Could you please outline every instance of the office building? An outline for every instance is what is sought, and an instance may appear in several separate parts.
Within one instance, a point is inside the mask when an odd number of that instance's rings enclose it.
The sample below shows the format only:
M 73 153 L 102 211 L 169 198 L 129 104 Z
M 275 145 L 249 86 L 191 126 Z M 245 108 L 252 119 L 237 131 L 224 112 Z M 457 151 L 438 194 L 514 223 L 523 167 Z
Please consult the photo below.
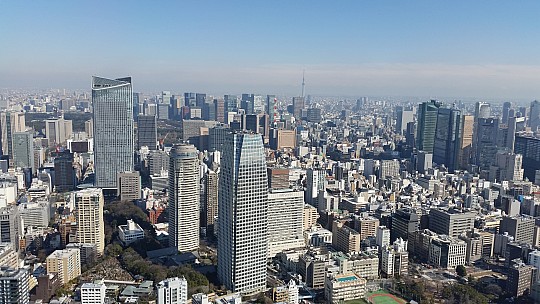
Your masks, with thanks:
M 270 123 L 273 127 L 275 123 L 279 120 L 279 115 L 277 107 L 277 99 L 275 95 L 267 95 L 266 98 L 266 113 L 269 115 Z
M 66 284 L 70 281 L 76 278 L 81 275 L 81 270 L 80 253 L 79 249 L 69 248 L 70 249 L 57 250 L 50 254 L 46 259 L 46 265 L 47 273 L 57 273 L 62 285 Z
M 150 176 L 166 176 L 168 172 L 169 166 L 169 156 L 166 151 L 158 150 L 153 150 L 155 151 L 150 151 L 147 157 L 148 167 L 148 172 Z
M 322 168 L 318 166 L 307 169 L 306 174 L 306 183 L 305 202 L 315 207 L 318 207 L 318 200 L 319 192 L 325 190 L 326 171 Z
M 277 150 L 286 149 L 284 148 L 294 149 L 296 146 L 296 134 L 295 130 L 275 129 L 271 129 L 270 132 L 269 144 L 271 149 Z
M 227 112 L 237 112 L 238 108 L 238 97 L 235 95 L 224 95 L 224 106 L 225 110 L 224 112 L 225 119 L 227 116 Z M 230 122 L 226 119 L 225 123 L 229 123 Z
M 308 252 L 305 254 L 300 256 L 298 262 L 298 273 L 302 278 L 308 287 L 315 289 L 320 289 L 324 288 L 325 282 L 325 269 L 327 262 L 324 257 L 313 253 L 314 252 Z
M 18 209 L 14 206 L 9 206 L 0 208 L 0 243 L 10 243 L 17 251 L 19 247 L 18 239 L 21 233 L 20 228 L 20 222 L 18 214 Z
M 531 136 L 516 135 L 515 140 L 515 145 L 514 152 L 517 154 L 521 154 L 523 158 L 524 178 L 528 178 L 529 180 L 534 181 L 536 174 L 536 170 L 540 170 L 540 153 L 537 152 L 540 151 L 540 138 L 530 137 Z
M 470 231 L 474 228 L 474 223 L 476 214 L 472 212 L 462 211 L 455 209 L 450 209 L 446 210 L 431 208 L 429 215 L 429 229 L 434 232 L 440 234 L 447 235 L 453 237 L 457 237 L 461 234 L 465 232 Z
M 384 248 L 390 245 L 390 239 L 391 239 L 390 235 L 391 231 L 385 226 L 379 226 L 377 227 L 376 238 L 376 243 L 379 248 Z
M 17 206 L 18 210 L 18 214 L 21 221 L 22 227 L 40 227 L 44 228 L 48 227 L 51 218 L 50 214 L 51 210 L 51 206 L 48 200 L 42 201 L 21 203 Z
M 427 153 L 433 153 L 434 147 L 435 134 L 437 123 L 438 111 L 441 104 L 435 100 L 431 100 L 430 102 L 426 102 L 419 104 L 418 109 L 418 116 L 416 146 L 418 151 L 423 151 Z
M 429 251 L 429 263 L 437 267 L 443 268 L 450 269 L 454 270 L 457 266 L 461 265 L 465 265 L 466 261 L 466 252 L 467 244 L 463 241 L 459 239 L 445 235 L 439 235 L 431 240 Z
M 55 192 L 59 193 L 71 191 L 75 190 L 76 185 L 77 183 L 75 170 L 73 165 L 74 159 L 73 154 L 68 151 L 59 154 L 54 159 L 54 169 L 55 175 L 54 182 Z
M 94 129 L 93 124 L 93 120 L 87 120 L 89 121 L 85 121 L 85 133 L 86 133 L 88 138 L 93 138 L 93 131 Z
M 321 113 L 321 109 L 319 108 L 308 108 L 307 111 L 306 120 L 309 122 L 316 123 L 320 123 L 322 119 Z
M 540 102 L 537 100 L 533 100 L 535 101 L 531 102 L 529 114 L 529 127 L 530 125 L 532 131 L 535 132 L 537 131 L 539 126 L 540 126 Z
M 118 174 L 117 189 L 117 195 L 121 201 L 131 201 L 136 200 L 141 198 L 141 177 L 139 171 L 131 171 L 129 172 L 121 172 Z
M 402 135 L 406 132 L 407 128 L 407 124 L 413 122 L 414 120 L 414 114 L 413 110 L 405 110 L 404 107 L 400 106 L 396 106 L 396 127 L 395 129 L 398 134 Z
M 12 112 L 0 112 L 0 118 L 1 140 L 0 140 L 2 147 L 2 155 L 9 155 L 9 159 L 13 159 L 13 144 L 12 137 L 13 133 L 18 132 L 24 132 L 26 128 L 25 121 L 25 117 L 24 113 Z
M 379 175 L 379 179 L 399 177 L 400 171 L 400 164 L 399 160 L 395 159 L 391 160 L 382 160 L 380 164 Z
M 305 98 L 303 97 L 293 97 L 293 114 L 296 120 L 302 120 L 302 111 L 304 110 L 305 106 Z
M 109 79 L 98 77 L 92 77 L 92 84 L 93 121 L 94 127 L 94 148 L 95 186 L 101 188 L 115 188 L 117 183 L 117 174 L 120 172 L 132 171 L 134 164 L 134 135 L 133 100 L 131 78 Z
M 478 119 L 483 119 L 490 118 L 491 114 L 491 108 L 489 103 L 481 102 L 476 102 L 475 107 L 475 118 Z
M 522 160 L 523 158 L 521 154 L 517 154 L 506 152 L 498 152 L 495 156 L 495 160 L 494 164 L 490 166 L 489 180 L 492 181 L 502 182 L 503 181 L 519 181 L 523 180 L 523 175 L 524 171 L 522 168 Z
M 188 297 L 188 285 L 187 280 L 183 277 L 181 278 L 175 277 L 173 278 L 169 278 L 162 281 L 157 284 L 157 304 L 186 304 Z
M 57 119 L 45 120 L 45 134 L 47 138 L 49 147 L 52 147 L 56 145 L 61 145 L 65 143 L 67 139 L 71 139 L 73 132 L 72 120 L 66 120 L 62 117 Z
M 509 115 L 510 110 L 512 106 L 512 103 L 510 102 L 505 102 L 503 103 L 502 114 L 502 118 L 501 123 L 504 124 L 508 124 L 508 120 L 510 116 Z
M 268 231 L 272 231 L 268 235 L 269 257 L 273 257 L 278 253 L 284 250 L 304 247 L 303 228 L 303 219 L 304 197 L 303 191 L 295 191 L 292 189 L 271 189 L 268 195 Z
M 288 189 L 290 186 L 289 177 L 289 173 L 290 175 L 289 169 L 285 168 L 268 168 L 267 172 L 268 176 L 268 182 L 269 188 L 274 189 Z
M 414 210 L 408 209 L 401 209 L 392 214 L 392 218 L 391 241 L 395 241 L 396 239 L 400 238 L 404 240 L 408 240 L 410 234 L 416 232 L 420 227 L 420 217 Z
M 459 168 L 459 157 L 462 132 L 462 116 L 460 110 L 453 109 L 439 108 L 435 133 L 433 153 L 433 162 L 434 162 L 440 165 L 444 165 L 450 173 Z
M 86 283 L 82 284 L 80 290 L 81 304 L 100 304 L 105 303 L 106 293 L 107 286 L 102 282 L 90 283 Z
M 259 134 L 239 133 L 229 134 L 224 146 L 221 163 L 219 183 L 218 200 L 219 227 L 218 232 L 218 276 L 220 280 L 226 287 L 234 292 L 248 293 L 265 290 L 266 286 L 266 263 L 268 243 L 268 201 L 267 170 L 265 154 L 262 138 Z
M 531 293 L 531 285 L 534 280 L 536 276 L 537 269 L 532 266 L 524 264 L 521 260 L 517 259 L 516 263 L 512 263 L 508 270 L 508 277 L 506 281 L 506 291 L 509 296 L 513 297 L 517 297 Z
M 303 214 L 303 230 L 306 231 L 308 230 L 317 224 L 317 219 L 318 221 L 319 216 L 317 208 L 307 204 L 304 205 Z
M 469 166 L 471 157 L 473 152 L 472 147 L 473 140 L 474 120 L 474 116 L 470 115 L 463 115 L 461 130 L 461 134 L 458 159 L 460 168 L 465 169 Z
M 138 141 L 137 145 L 139 150 L 141 147 L 146 146 L 151 150 L 157 150 L 157 128 L 156 117 L 152 115 L 139 115 L 137 119 L 137 135 Z
M 34 147 L 33 136 L 31 132 L 14 132 L 13 135 L 13 162 L 15 167 L 26 168 L 30 168 L 32 171 L 32 173 L 35 173 L 37 168 L 34 167 Z
M 476 131 L 474 135 L 474 142 L 477 146 L 472 148 L 475 150 L 475 164 L 482 170 L 488 170 L 495 159 L 498 148 L 497 141 L 498 143 L 499 122 L 497 118 L 478 118 L 476 124 Z
M 534 239 L 534 235 L 535 219 L 532 217 L 523 215 L 521 216 L 514 216 L 512 217 L 508 216 L 504 216 L 500 222 L 499 233 L 503 233 L 507 232 L 511 236 L 513 237 L 515 242 L 522 242 L 532 244 Z
M 30 287 L 29 289 L 30 274 L 29 270 L 25 268 L 15 269 L 0 267 L 0 303 L 9 303 L 26 304 L 30 303 Z
M 88 188 L 74 193 L 75 204 L 74 205 L 75 209 L 74 212 L 76 217 L 77 223 L 76 238 L 78 243 L 82 243 L 95 244 L 98 255 L 102 255 L 104 251 L 105 242 L 103 210 L 104 204 L 104 199 L 102 190 L 98 188 Z
M 169 222 L 169 246 L 177 248 L 181 252 L 188 252 L 197 250 L 199 246 L 200 188 L 199 162 L 197 149 L 193 145 L 181 144 L 176 144 L 170 152 L 169 179 L 169 200 L 168 204 L 169 214 L 168 218 Z

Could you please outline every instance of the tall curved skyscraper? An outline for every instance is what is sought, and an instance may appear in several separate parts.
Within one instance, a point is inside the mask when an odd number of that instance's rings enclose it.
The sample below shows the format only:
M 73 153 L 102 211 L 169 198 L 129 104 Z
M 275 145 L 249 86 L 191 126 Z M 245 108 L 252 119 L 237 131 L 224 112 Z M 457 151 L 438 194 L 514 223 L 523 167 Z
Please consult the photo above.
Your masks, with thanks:
M 221 282 L 230 290 L 247 294 L 266 290 L 266 263 L 268 248 L 268 185 L 265 152 L 261 135 L 250 133 L 228 133 L 226 137 L 223 148 L 220 171 L 218 197 L 218 276 Z
M 134 133 L 133 100 L 131 77 L 115 79 L 108 79 L 94 76 L 92 79 L 92 97 L 94 138 L 95 186 L 107 189 L 112 189 L 117 187 L 117 174 L 120 172 L 133 171 L 134 161 Z
M 181 252 L 188 252 L 197 250 L 199 246 L 200 188 L 199 162 L 197 149 L 193 145 L 183 144 L 177 144 L 172 149 L 170 153 L 169 174 L 169 199 L 168 204 L 169 236 L 169 246 L 175 247 Z

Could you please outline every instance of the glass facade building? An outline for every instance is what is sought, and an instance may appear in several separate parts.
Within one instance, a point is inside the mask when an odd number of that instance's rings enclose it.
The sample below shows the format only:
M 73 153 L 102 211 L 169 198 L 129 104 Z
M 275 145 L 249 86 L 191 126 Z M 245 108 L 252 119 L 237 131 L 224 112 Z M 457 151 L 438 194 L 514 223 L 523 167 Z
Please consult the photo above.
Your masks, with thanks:
M 95 186 L 101 188 L 112 189 L 117 187 L 117 174 L 120 172 L 133 171 L 134 159 L 134 134 L 133 99 L 131 78 L 130 77 L 113 80 L 99 77 L 92 77 L 92 90 L 94 137 L 95 181 Z
M 266 264 L 268 245 L 268 190 L 265 152 L 261 135 L 252 133 L 232 133 L 227 135 L 224 145 L 221 163 L 218 196 L 218 276 L 220 280 L 226 287 L 234 292 L 247 293 L 262 291 L 266 289 Z

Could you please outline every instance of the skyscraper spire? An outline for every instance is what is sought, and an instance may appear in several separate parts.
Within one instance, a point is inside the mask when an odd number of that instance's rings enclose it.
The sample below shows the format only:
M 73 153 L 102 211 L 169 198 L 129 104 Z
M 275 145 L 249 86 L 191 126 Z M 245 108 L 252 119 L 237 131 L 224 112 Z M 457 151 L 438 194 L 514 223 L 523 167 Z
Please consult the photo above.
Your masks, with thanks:
M 302 85 L 302 95 L 300 96 L 305 97 L 304 92 L 305 94 L 305 69 L 303 70 Z

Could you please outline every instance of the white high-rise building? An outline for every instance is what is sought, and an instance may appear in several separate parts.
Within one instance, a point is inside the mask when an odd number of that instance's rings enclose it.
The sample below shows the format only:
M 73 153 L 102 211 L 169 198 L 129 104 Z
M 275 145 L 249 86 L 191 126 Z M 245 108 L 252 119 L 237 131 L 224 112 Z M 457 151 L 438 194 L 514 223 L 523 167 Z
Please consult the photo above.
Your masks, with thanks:
M 183 277 L 181 278 L 176 277 L 172 278 L 169 278 L 162 281 L 157 284 L 157 304 L 183 304 L 187 303 L 188 295 L 188 287 L 187 280 Z
M 94 148 L 95 186 L 100 188 L 115 189 L 117 186 L 117 174 L 121 172 L 133 171 L 134 161 L 134 133 L 133 100 L 131 77 L 116 79 L 116 80 L 97 77 L 92 77 L 92 91 Z
M 220 280 L 226 287 L 234 292 L 249 293 L 265 290 L 266 286 L 266 264 L 268 245 L 268 189 L 266 160 L 262 137 L 260 134 L 246 133 L 227 134 L 223 149 L 219 180 L 218 203 L 218 276 Z
M 390 229 L 384 226 L 379 226 L 378 228 L 377 226 L 376 239 L 376 245 L 380 248 L 384 248 L 390 245 Z
M 169 214 L 168 218 L 169 222 L 169 246 L 175 247 L 181 252 L 186 252 L 198 250 L 199 245 L 200 189 L 199 164 L 197 149 L 193 145 L 179 144 L 174 146 L 170 153 L 169 176 L 169 199 L 168 206 Z
M 303 236 L 303 220 L 304 198 L 304 192 L 291 189 L 271 189 L 268 195 L 268 231 L 272 233 L 268 233 L 269 251 L 269 257 L 273 257 L 278 253 L 284 250 L 295 248 L 304 247 L 305 244 Z
M 100 256 L 103 254 L 105 245 L 104 222 L 103 214 L 104 200 L 102 189 L 96 188 L 91 188 L 79 191 L 74 194 L 75 209 L 74 211 L 77 221 L 77 227 L 76 238 L 78 243 L 96 244 L 97 252 Z
M 311 168 L 306 171 L 307 184 L 305 196 L 306 202 L 307 203 L 315 207 L 318 207 L 318 197 L 319 191 L 325 190 L 325 184 L 326 172 L 324 169 L 316 167 L 318 168 Z
M 81 299 L 81 304 L 100 304 L 105 303 L 106 293 L 107 288 L 103 281 L 99 283 L 86 283 L 82 284 L 80 291 Z

